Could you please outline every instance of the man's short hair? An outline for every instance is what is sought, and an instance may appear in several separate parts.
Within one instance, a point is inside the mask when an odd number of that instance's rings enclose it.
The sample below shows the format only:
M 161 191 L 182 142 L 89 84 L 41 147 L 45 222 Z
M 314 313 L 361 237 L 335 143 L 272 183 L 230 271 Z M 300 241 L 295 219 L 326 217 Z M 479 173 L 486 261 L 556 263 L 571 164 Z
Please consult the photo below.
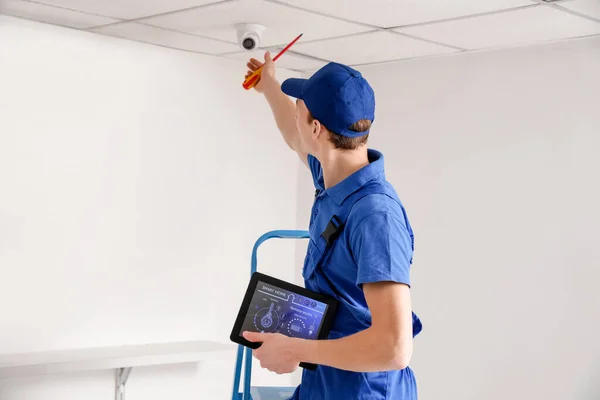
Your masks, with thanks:
M 348 137 L 332 132 L 328 128 L 329 134 L 329 141 L 334 144 L 335 149 L 348 150 L 354 150 L 363 145 L 367 143 L 369 134 L 368 133 L 361 136 L 352 138 Z M 363 132 L 367 131 L 371 128 L 372 121 L 363 119 L 358 121 L 350 126 L 350 130 L 357 132 Z M 309 122 L 311 122 L 315 119 L 309 111 Z

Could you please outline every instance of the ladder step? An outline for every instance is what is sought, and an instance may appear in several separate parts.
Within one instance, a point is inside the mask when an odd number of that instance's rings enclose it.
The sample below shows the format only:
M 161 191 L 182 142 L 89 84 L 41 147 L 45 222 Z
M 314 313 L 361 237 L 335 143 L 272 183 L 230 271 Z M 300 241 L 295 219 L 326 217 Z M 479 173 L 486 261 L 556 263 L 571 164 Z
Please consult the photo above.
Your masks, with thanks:
M 295 387 L 252 387 L 251 390 L 252 400 L 286 400 L 290 398 L 294 393 L 296 389 Z

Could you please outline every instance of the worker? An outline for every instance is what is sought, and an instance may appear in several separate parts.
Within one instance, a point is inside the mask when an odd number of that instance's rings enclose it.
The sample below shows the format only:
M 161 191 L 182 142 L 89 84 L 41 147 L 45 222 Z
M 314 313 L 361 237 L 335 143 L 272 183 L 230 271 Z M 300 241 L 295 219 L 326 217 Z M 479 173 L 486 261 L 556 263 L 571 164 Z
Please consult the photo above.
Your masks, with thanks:
M 305 286 L 309 289 L 335 297 L 340 303 L 327 340 L 310 340 L 290 337 L 277 333 L 244 332 L 243 336 L 250 341 L 263 343 L 253 354 L 262 367 L 279 374 L 295 372 L 301 362 L 317 364 L 316 370 L 303 369 L 301 382 L 291 400 L 335 400 L 370 399 L 417 400 L 416 378 L 408 365 L 413 353 L 413 338 L 421 331 L 421 321 L 412 311 L 409 276 L 414 247 L 413 233 L 404 208 L 392 186 L 385 180 L 383 154 L 366 146 L 374 119 L 375 101 L 373 90 L 361 73 L 347 66 L 336 63 L 328 63 L 308 79 L 291 78 L 279 84 L 271 56 L 267 51 L 262 62 L 252 57 L 248 63 L 248 76 L 262 66 L 261 77 L 254 90 L 264 95 L 273 113 L 275 121 L 287 145 L 298 154 L 303 163 L 310 169 L 316 190 L 310 222 L 310 238 L 303 271 Z

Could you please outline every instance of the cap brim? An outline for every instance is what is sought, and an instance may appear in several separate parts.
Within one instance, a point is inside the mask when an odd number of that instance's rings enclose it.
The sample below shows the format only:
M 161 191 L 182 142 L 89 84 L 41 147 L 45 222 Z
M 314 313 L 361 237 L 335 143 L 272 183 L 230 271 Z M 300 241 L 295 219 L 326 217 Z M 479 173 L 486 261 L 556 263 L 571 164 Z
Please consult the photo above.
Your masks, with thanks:
M 298 99 L 302 99 L 302 91 L 304 86 L 308 79 L 296 78 L 290 78 L 285 80 L 281 86 L 282 91 L 289 96 L 294 97 Z

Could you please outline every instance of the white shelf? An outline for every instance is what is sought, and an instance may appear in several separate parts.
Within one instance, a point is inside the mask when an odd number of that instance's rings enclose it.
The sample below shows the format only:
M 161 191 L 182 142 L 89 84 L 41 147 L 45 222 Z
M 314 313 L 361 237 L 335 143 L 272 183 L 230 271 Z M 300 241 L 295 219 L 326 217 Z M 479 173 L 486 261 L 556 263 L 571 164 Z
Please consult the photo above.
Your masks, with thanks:
M 194 362 L 210 357 L 210 353 L 222 351 L 235 351 L 236 345 L 205 341 L 188 342 L 160 343 L 155 344 L 76 349 L 20 354 L 0 354 L 0 379 L 48 374 L 96 370 L 128 368 L 134 367 Z

